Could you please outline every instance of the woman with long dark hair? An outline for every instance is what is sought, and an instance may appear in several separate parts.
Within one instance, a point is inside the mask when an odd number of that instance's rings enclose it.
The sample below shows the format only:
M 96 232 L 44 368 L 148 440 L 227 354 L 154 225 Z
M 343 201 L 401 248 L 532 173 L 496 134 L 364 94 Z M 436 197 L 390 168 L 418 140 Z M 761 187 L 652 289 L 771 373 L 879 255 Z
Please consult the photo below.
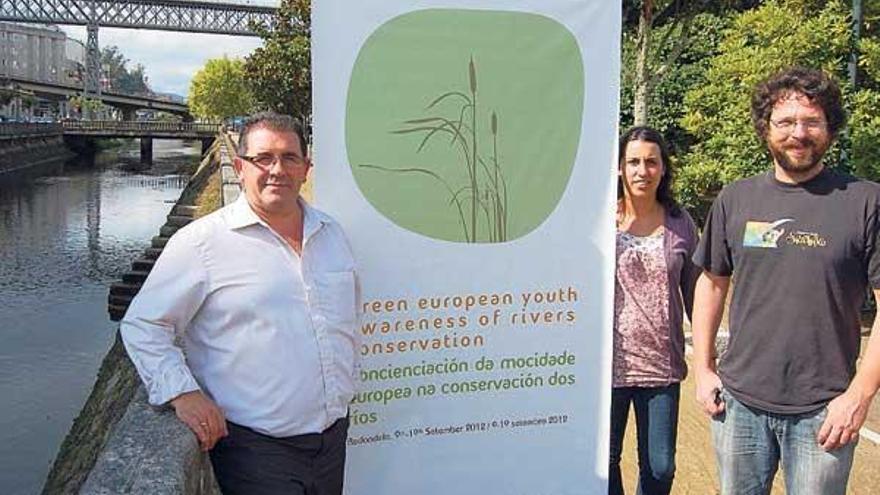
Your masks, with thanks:
M 666 144 L 661 134 L 650 127 L 634 127 L 625 133 L 620 139 L 616 249 L 617 260 L 615 290 L 609 494 L 624 494 L 619 465 L 630 405 L 634 407 L 637 430 L 639 477 L 637 493 L 647 495 L 670 494 L 674 475 L 680 384 L 686 373 L 682 325 L 683 313 L 691 314 L 694 283 L 699 272 L 690 259 L 697 243 L 697 232 L 693 220 L 674 200 L 671 191 L 673 171 Z

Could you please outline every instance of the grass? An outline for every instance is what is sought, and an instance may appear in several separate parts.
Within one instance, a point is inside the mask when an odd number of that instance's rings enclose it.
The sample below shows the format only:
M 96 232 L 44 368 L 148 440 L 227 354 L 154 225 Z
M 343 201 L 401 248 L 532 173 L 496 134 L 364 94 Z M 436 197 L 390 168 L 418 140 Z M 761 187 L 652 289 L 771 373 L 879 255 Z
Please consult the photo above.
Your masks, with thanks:
M 208 178 L 204 187 L 196 196 L 195 201 L 197 208 L 195 218 L 199 218 L 208 214 L 218 209 L 222 206 L 221 201 L 221 187 L 220 170 L 218 166 Z

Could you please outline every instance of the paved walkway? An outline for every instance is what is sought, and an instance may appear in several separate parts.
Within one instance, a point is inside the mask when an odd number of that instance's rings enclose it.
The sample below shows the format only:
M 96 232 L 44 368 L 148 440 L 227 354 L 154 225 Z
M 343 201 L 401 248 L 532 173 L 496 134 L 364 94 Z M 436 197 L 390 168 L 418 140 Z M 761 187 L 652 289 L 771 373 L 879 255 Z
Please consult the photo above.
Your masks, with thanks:
M 683 384 L 682 389 L 678 441 L 676 481 L 672 493 L 679 495 L 710 495 L 719 494 L 714 453 L 711 442 L 708 417 L 702 413 L 694 400 L 695 386 L 692 378 L 688 378 Z M 877 495 L 880 491 L 880 445 L 874 443 L 866 438 L 862 438 L 857 448 L 856 457 L 847 493 L 851 495 Z M 629 494 L 635 494 L 637 471 L 634 418 L 630 418 L 625 444 L 622 466 L 625 486 Z M 880 398 L 871 410 L 868 427 L 880 435 Z M 780 495 L 785 493 L 781 473 L 777 475 L 772 495 Z
M 869 436 L 875 436 L 870 434 L 872 433 L 876 434 L 876 439 L 877 443 L 880 443 L 880 394 L 874 399 L 873 408 L 869 411 L 868 419 L 865 426 L 870 431 Z M 861 350 L 863 355 L 867 345 L 868 339 L 868 335 L 863 335 Z M 880 463 L 878 463 L 876 470 L 880 471 Z M 880 488 L 878 488 L 877 492 L 880 492 Z

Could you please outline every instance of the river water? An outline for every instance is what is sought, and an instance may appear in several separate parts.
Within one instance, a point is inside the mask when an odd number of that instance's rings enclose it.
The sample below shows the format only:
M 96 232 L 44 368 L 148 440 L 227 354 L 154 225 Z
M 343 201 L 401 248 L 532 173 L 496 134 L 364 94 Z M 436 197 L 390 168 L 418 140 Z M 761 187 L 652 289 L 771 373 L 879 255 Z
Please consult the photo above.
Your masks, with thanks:
M 154 140 L 154 167 L 148 172 L 126 172 L 139 161 L 135 144 L 99 154 L 95 162 L 71 161 L 59 173 L 22 184 L 0 184 L 0 405 L 0 493 L 8 495 L 39 493 L 60 444 L 90 392 L 103 357 L 112 344 L 117 325 L 107 315 L 108 284 L 117 281 L 158 230 L 185 183 L 185 178 L 175 173 L 178 167 L 198 161 L 200 149 L 198 143 Z

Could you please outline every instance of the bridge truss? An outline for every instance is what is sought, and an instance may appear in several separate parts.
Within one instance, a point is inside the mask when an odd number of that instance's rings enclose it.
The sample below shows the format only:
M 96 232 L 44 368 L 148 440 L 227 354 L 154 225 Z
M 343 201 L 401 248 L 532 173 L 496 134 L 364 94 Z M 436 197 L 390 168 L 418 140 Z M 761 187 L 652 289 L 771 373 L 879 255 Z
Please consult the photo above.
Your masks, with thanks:
M 270 25 L 277 9 L 272 7 L 187 1 L 155 0 L 0 0 L 0 21 L 9 21 L 52 24 L 91 25 L 110 27 L 177 31 L 188 32 L 256 36 L 251 24 Z
M 85 87 L 86 93 L 97 94 L 100 89 L 100 72 L 98 38 L 98 26 L 111 27 L 250 36 L 257 36 L 254 26 L 268 26 L 272 24 L 277 9 L 273 7 L 191 1 L 153 0 L 0 0 L 0 21 L 52 24 L 83 25 L 87 26 L 86 61 L 86 73 Z

